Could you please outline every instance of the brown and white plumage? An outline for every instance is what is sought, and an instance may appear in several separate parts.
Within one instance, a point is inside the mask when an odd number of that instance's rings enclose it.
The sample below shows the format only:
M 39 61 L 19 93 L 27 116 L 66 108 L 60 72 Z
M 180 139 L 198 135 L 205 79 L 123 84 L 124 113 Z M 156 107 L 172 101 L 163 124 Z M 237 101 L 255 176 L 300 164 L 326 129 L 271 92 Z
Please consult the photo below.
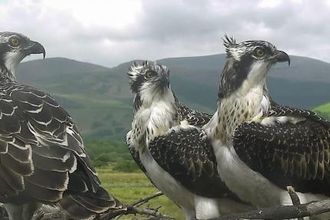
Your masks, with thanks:
M 252 122 L 248 124 L 242 124 L 236 129 L 233 141 L 236 150 L 241 157 L 251 169 L 256 170 L 278 186 L 284 188 L 289 185 L 294 187 L 296 191 L 306 193 L 321 194 L 330 197 L 330 122 L 320 117 L 315 112 L 279 105 L 271 107 L 267 118 L 263 119 L 262 123 Z M 254 154 L 258 155 L 258 159 L 249 158 L 244 158 L 251 154 L 254 149 Z M 251 140 L 255 141 L 251 149 Z
M 111 196 L 103 189 L 95 171 L 87 154 L 80 134 L 71 117 L 49 94 L 32 87 L 18 84 L 15 79 L 15 70 L 20 61 L 28 55 L 33 54 L 45 53 L 44 47 L 40 43 L 32 41 L 21 34 L 10 32 L 0 32 L 0 39 L 0 172 L 0 201 L 4 203 L 11 219 L 31 219 L 34 212 L 42 204 L 59 205 L 71 216 L 77 219 L 92 219 L 98 214 L 121 205 L 116 199 Z
M 178 115 L 180 115 L 181 120 L 186 120 L 189 125 L 195 126 L 200 128 L 204 125 L 211 119 L 212 115 L 202 112 L 191 109 L 187 107 L 181 103 L 177 100 L 176 99 L 175 104 L 176 108 L 178 112 Z M 139 156 L 139 152 L 135 150 L 134 146 L 131 145 L 130 140 L 131 136 L 129 131 L 126 138 L 126 143 L 132 157 L 136 163 L 143 172 L 146 172 L 145 169 L 141 163 Z
M 179 206 L 182 210 L 186 219 L 206 219 L 216 217 L 227 212 L 235 210 L 247 210 L 249 207 L 245 204 L 240 203 L 240 200 L 227 189 L 220 178 L 217 172 L 216 161 L 211 143 L 207 138 L 201 127 L 210 119 L 210 115 L 192 110 L 184 106 L 179 102 L 170 88 L 169 71 L 167 67 L 153 62 L 145 62 L 141 64 L 134 64 L 128 73 L 130 80 L 131 89 L 135 95 L 133 104 L 134 112 L 134 116 L 132 124 L 132 130 L 127 133 L 127 143 L 133 157 L 140 167 L 146 174 L 155 186 Z
M 294 186 L 302 203 L 328 198 L 330 194 L 330 165 L 329 149 L 330 143 L 330 122 L 318 116 L 314 112 L 280 105 L 271 100 L 266 88 L 266 76 L 272 65 L 278 62 L 290 61 L 289 56 L 285 53 L 276 49 L 272 44 L 264 41 L 248 41 L 237 43 L 233 38 L 226 38 L 225 43 L 228 59 L 221 76 L 218 97 L 218 109 L 208 124 L 204 128 L 211 139 L 218 163 L 218 171 L 228 187 L 242 199 L 251 203 L 256 206 L 263 207 L 292 204 L 286 190 L 286 186 Z M 313 217 L 311 219 L 328 219 L 330 215 Z

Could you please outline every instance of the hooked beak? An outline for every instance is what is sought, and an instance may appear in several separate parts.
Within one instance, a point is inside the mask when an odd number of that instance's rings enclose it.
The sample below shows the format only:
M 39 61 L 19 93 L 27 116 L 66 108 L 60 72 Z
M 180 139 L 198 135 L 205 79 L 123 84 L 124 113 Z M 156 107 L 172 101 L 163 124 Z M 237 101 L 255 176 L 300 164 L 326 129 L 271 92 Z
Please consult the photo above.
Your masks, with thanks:
M 31 41 L 29 45 L 29 47 L 27 47 L 24 51 L 26 55 L 35 54 L 43 54 L 43 59 L 45 58 L 46 54 L 45 47 L 44 49 L 43 45 L 38 42 L 34 41 Z
M 287 60 L 289 67 L 290 65 L 290 59 L 289 55 L 285 52 L 283 51 L 277 50 L 274 55 L 269 58 L 271 60 L 275 63 L 278 62 L 286 62 Z

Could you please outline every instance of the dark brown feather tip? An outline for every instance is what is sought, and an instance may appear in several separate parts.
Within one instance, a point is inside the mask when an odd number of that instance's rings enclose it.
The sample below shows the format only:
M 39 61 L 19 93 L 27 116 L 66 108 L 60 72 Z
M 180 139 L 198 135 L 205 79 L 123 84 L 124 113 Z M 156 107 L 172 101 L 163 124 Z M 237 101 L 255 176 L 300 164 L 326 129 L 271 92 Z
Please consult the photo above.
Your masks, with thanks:
M 237 43 L 233 36 L 229 37 L 226 33 L 224 37 L 225 38 L 222 38 L 224 46 L 227 48 L 231 47 L 237 44 Z

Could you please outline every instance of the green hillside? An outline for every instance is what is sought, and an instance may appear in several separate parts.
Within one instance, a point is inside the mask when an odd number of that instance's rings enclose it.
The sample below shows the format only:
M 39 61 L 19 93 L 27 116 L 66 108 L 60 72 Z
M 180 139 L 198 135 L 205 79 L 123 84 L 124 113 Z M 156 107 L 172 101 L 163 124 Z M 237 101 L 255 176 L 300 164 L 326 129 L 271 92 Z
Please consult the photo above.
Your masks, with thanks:
M 313 109 L 315 111 L 320 114 L 324 117 L 330 120 L 330 102 L 325 104 L 324 104 L 317 107 Z
M 124 63 L 112 68 L 77 61 L 63 58 L 50 58 L 43 60 L 37 60 L 23 63 L 18 69 L 17 78 L 19 82 L 37 87 L 55 96 L 56 100 L 70 112 L 84 136 L 89 139 L 104 138 L 123 141 L 126 133 L 130 129 L 132 112 L 132 96 L 128 84 L 127 71 L 132 62 Z M 271 71 L 268 82 L 268 87 L 274 99 L 281 103 L 298 107 L 310 109 L 330 101 L 330 73 L 330 64 L 312 59 L 292 56 L 292 66 L 278 65 Z M 170 69 L 172 87 L 179 99 L 187 105 L 193 108 L 211 113 L 215 112 L 219 75 L 225 60 L 225 54 L 197 57 L 175 58 L 162 59 L 158 62 L 167 65 Z M 313 66 L 314 72 L 312 72 L 309 66 Z

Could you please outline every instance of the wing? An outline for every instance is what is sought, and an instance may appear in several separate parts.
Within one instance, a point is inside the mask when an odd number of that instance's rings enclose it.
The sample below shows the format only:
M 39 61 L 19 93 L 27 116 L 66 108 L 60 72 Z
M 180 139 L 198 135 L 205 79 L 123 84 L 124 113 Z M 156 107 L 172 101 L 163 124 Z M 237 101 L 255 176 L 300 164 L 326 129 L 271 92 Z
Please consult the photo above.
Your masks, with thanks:
M 8 83 L 2 86 L 1 91 L 0 106 L 1 110 L 0 117 L 0 155 L 1 159 L 0 174 L 0 199 L 4 202 L 23 202 L 32 198 L 43 203 L 54 203 L 60 201 L 66 209 L 72 211 L 72 215 L 84 218 L 89 215 L 106 211 L 109 206 L 113 205 L 114 201 L 102 187 L 84 147 L 82 139 L 77 129 L 68 113 L 56 103 L 52 97 L 45 93 L 31 87 L 18 85 L 14 83 Z M 64 205 L 69 200 L 74 203 L 69 207 Z M 95 199 L 96 195 L 101 199 Z
M 206 113 L 201 112 L 193 110 L 183 105 L 177 101 L 176 103 L 178 110 L 180 116 L 181 114 L 182 120 L 187 120 L 189 125 L 193 125 L 196 126 L 201 127 L 207 123 L 210 119 L 212 116 Z M 140 160 L 139 154 L 138 152 L 131 142 L 131 131 L 129 131 L 126 136 L 126 144 L 133 159 L 143 172 L 147 175 L 145 169 Z
M 179 113 L 181 116 L 183 120 L 187 120 L 189 125 L 198 126 L 196 127 L 201 127 L 205 125 L 211 119 L 212 115 L 205 113 L 193 110 L 177 102 L 177 106 Z
M 281 105 L 273 101 L 271 101 L 271 108 L 268 114 L 268 116 L 272 116 L 277 117 L 286 116 L 300 118 L 307 118 L 313 121 L 318 122 L 322 124 L 327 127 L 329 127 L 330 125 L 330 121 L 327 120 L 321 117 L 315 112 L 309 110 L 305 110 L 287 106 Z
M 150 153 L 157 163 L 166 171 L 177 180 L 186 188 L 192 192 L 202 196 L 216 198 L 230 196 L 237 198 L 229 192 L 217 173 L 217 167 L 216 160 L 211 143 L 206 137 L 205 133 L 200 129 L 190 126 L 187 128 L 173 128 L 165 135 L 154 138 L 149 144 L 149 149 Z
M 133 145 L 132 146 L 131 139 L 131 131 L 129 131 L 126 136 L 126 144 L 130 153 L 132 157 L 135 162 L 143 172 L 147 175 L 146 172 L 146 170 L 142 163 L 140 159 L 139 153 Z
M 190 125 L 194 125 L 200 127 L 204 125 L 209 121 L 212 116 L 208 114 L 201 112 L 196 111 L 189 108 L 188 108 L 177 101 L 176 104 L 179 114 L 180 115 L 182 120 L 187 120 Z M 140 158 L 139 153 L 136 149 L 136 148 L 131 142 L 131 137 L 132 133 L 133 132 L 129 131 L 126 136 L 126 144 L 133 159 L 139 167 L 145 174 L 150 180 L 151 182 L 153 181 L 149 178 L 145 168 L 141 162 Z
M 272 105 L 270 116 L 264 119 L 271 121 L 271 123 L 244 123 L 235 130 L 233 140 L 233 145 L 241 160 L 245 162 L 251 169 L 260 173 L 267 178 L 280 187 L 284 189 L 289 185 L 293 186 L 297 191 L 304 192 L 321 193 L 330 196 L 330 123 L 326 120 L 318 116 L 314 112 L 278 105 Z

